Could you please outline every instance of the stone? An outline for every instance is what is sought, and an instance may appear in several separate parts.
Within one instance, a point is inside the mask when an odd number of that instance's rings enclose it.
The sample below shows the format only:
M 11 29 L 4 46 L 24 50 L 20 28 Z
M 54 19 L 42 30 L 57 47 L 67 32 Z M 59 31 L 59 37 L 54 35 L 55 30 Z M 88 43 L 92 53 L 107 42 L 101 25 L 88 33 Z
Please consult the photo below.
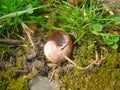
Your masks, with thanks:
M 30 82 L 30 86 L 29 84 L 30 90 L 59 90 L 59 85 L 58 81 L 55 81 L 49 82 L 49 79 L 46 77 L 41 76 L 37 76 L 31 81 Z

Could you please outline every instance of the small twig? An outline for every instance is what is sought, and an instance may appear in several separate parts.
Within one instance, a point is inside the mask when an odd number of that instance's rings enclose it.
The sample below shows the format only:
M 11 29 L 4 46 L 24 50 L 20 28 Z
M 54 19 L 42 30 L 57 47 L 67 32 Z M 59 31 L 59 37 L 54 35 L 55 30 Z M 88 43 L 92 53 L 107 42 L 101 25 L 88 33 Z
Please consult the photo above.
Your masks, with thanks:
M 101 57 L 101 59 L 99 59 L 97 50 L 95 53 L 95 59 L 96 57 L 95 61 L 92 62 L 92 63 L 85 67 L 78 66 L 78 65 L 65 55 L 62 53 L 61 49 L 58 49 L 64 57 L 64 58 L 74 65 L 77 69 L 82 70 L 86 70 L 90 68 L 92 66 L 97 64 L 99 60 L 100 62 L 104 59 L 105 59 L 108 54 L 108 52 L 105 48 L 101 47 L 103 50 L 107 52 L 107 55 L 105 57 Z
M 103 8 L 104 7 L 106 11 L 108 11 L 110 15 L 114 15 L 113 11 L 111 10 L 110 9 L 107 5 L 103 4 Z
M 0 39 L 0 43 L 3 44 L 21 44 L 22 42 L 23 41 L 12 39 Z
M 49 82 L 51 82 L 54 76 L 55 72 L 55 70 L 56 66 L 53 67 L 52 75 L 50 77 Z
M 30 28 L 21 21 L 20 21 L 23 28 L 26 34 L 27 35 L 30 42 L 34 50 L 36 49 L 32 39 L 30 35 L 29 29 L 30 31 L 31 29 Z
M 103 47 L 101 47 L 106 53 L 107 54 L 103 57 L 101 54 L 101 59 L 97 62 L 94 64 L 97 65 L 101 64 L 101 63 L 108 55 L 108 50 Z
M 71 63 L 77 68 L 79 69 L 83 69 L 83 68 L 79 66 L 78 67 L 76 63 L 72 61 L 72 60 L 62 53 L 62 54 L 66 60 L 67 60 Z
M 96 60 L 95 60 L 87 66 L 85 67 L 82 68 L 84 69 L 88 69 L 92 66 L 97 62 L 98 62 L 99 58 L 98 57 L 98 52 L 97 51 L 95 52 Z

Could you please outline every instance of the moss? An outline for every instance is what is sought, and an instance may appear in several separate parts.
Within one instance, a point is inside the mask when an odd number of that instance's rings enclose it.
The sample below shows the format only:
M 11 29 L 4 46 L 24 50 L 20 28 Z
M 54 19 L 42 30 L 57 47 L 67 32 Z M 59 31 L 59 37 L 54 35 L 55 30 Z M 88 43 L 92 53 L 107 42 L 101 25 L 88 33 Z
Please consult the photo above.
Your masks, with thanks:
M 28 90 L 28 82 L 31 77 L 29 76 L 27 76 L 16 73 L 16 70 L 20 70 L 24 68 L 23 65 L 23 63 L 25 59 L 25 54 L 22 54 L 26 52 L 20 47 L 16 48 L 8 47 L 7 48 L 3 48 L 0 50 L 1 52 L 0 54 L 1 58 L 0 65 L 1 63 L 0 70 L 1 68 L 0 75 L 0 90 Z
M 20 76 L 19 78 L 14 78 L 16 77 L 14 73 L 14 75 L 6 72 L 5 71 L 1 71 L 3 72 L 0 72 L 0 88 L 1 86 L 0 90 L 28 90 L 28 82 L 29 78 L 24 76 Z
M 69 73 L 62 78 L 62 80 L 64 84 L 64 85 L 67 89 L 76 90 L 94 90 L 92 89 L 97 90 L 119 90 L 120 86 L 120 72 L 119 74 L 120 70 L 120 62 L 119 57 L 120 59 L 120 53 L 117 52 L 117 50 L 109 50 L 109 54 L 107 58 L 103 61 L 102 65 L 95 70 L 84 71 L 74 70 L 74 71 Z
M 89 65 L 88 64 L 90 59 L 94 57 L 94 50 L 93 49 L 89 49 L 85 46 L 81 46 L 80 49 L 76 50 L 75 53 L 76 51 L 76 55 L 75 60 L 77 64 L 78 62 L 78 65 L 83 66 Z

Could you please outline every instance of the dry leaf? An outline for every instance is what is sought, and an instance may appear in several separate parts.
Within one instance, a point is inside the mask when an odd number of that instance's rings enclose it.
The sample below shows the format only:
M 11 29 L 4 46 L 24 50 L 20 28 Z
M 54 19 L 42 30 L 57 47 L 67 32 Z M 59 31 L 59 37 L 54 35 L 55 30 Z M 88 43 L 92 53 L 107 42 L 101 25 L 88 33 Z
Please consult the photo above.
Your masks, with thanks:
M 79 4 L 83 1 L 81 0 L 69 0 L 69 3 L 75 5 L 76 3 Z
M 30 30 L 30 35 L 34 35 L 34 34 L 37 29 L 37 24 L 35 23 L 28 23 L 27 25 Z
M 108 11 L 109 11 L 110 15 L 114 15 L 114 12 L 119 13 L 120 13 L 120 0 L 106 0 L 104 4 L 103 5 L 104 8 Z

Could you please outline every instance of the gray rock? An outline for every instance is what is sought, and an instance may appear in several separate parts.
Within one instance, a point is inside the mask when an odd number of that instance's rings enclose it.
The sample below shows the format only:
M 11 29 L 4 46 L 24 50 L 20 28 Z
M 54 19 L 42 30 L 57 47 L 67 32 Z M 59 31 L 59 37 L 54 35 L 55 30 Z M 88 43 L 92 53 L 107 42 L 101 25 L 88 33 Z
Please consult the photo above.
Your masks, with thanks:
M 58 81 L 55 81 L 49 82 L 49 79 L 46 77 L 40 76 L 36 76 L 30 83 L 30 90 L 59 90 L 59 85 Z

